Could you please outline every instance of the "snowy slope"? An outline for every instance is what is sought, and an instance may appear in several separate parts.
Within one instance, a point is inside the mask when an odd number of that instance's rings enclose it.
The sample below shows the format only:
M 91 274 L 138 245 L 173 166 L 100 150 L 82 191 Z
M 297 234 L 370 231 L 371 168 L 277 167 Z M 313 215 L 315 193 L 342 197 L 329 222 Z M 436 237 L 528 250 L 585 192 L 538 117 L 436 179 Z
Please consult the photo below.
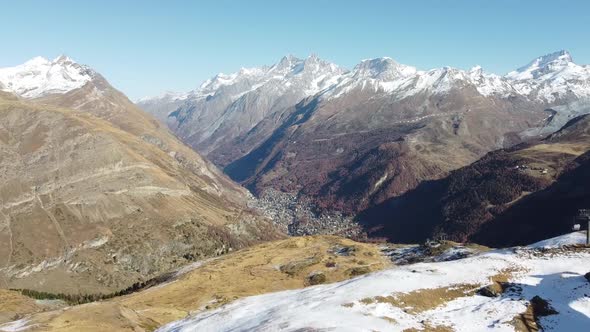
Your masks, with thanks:
M 79 65 L 71 59 L 63 55 L 51 61 L 41 57 L 37 57 L 30 60 L 23 64 L 14 67 L 0 68 L 0 89 L 4 91 L 11 92 L 25 98 L 35 98 L 54 93 L 66 93 L 70 91 L 81 87 L 93 78 L 95 73 L 87 66 Z
M 576 244 L 585 244 L 586 238 L 586 232 L 574 232 L 569 234 L 568 234 L 548 239 L 532 244 L 527 247 L 532 248 L 557 248 L 565 245 Z
M 541 325 L 548 331 L 584 331 L 590 326 L 590 284 L 582 275 L 590 270 L 590 250 L 561 248 L 548 251 L 537 247 L 579 243 L 580 235 L 572 234 L 538 243 L 530 247 L 499 250 L 455 261 L 436 263 L 422 263 L 390 269 L 343 282 L 246 298 L 209 312 L 205 312 L 162 327 L 159 331 L 291 331 L 314 330 L 359 331 L 402 331 L 409 328 L 424 330 L 444 326 L 456 331 L 514 331 L 513 319 L 526 311 L 530 299 L 537 295 L 547 300 L 559 314 L 540 318 Z M 423 310 L 412 306 L 412 300 L 408 300 L 404 306 L 394 300 L 409 294 L 417 294 L 418 300 L 422 296 L 427 296 L 436 290 L 445 289 L 451 292 L 460 288 L 464 293 L 450 298 L 436 307 Z M 491 277 L 508 272 L 511 288 L 498 297 L 475 295 L 473 291 L 490 283 Z M 438 299 L 441 293 L 433 293 Z

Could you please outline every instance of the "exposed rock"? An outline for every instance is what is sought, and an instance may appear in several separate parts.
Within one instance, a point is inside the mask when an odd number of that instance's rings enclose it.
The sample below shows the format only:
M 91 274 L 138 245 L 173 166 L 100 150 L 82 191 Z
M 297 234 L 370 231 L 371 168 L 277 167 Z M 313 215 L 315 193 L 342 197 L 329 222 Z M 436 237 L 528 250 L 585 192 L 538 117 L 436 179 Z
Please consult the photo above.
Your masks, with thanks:
M 280 271 L 289 275 L 293 276 L 297 274 L 302 270 L 312 265 L 314 265 L 320 262 L 320 257 L 316 255 L 300 260 L 290 262 L 284 265 L 280 266 Z
M 311 285 L 315 285 L 322 284 L 326 282 L 326 277 L 324 273 L 322 272 L 312 272 L 307 278 L 307 284 Z
M 429 241 L 420 245 L 383 245 L 382 250 L 383 254 L 387 256 L 397 265 L 404 265 L 422 262 L 431 262 L 452 261 L 468 257 L 489 250 L 487 247 L 471 244 L 461 244 L 448 241 Z
M 347 273 L 351 276 L 357 276 L 369 273 L 371 272 L 371 270 L 369 266 L 361 266 L 357 267 L 354 267 L 347 270 Z
M 488 297 L 498 297 L 502 294 L 503 290 L 499 286 L 498 284 L 492 284 L 479 289 L 477 292 L 477 294 Z
M 552 308 L 548 301 L 544 299 L 539 296 L 534 296 L 530 301 L 531 306 L 532 306 L 535 317 L 540 317 L 558 314 L 556 310 Z
M 338 256 L 348 256 L 355 255 L 356 249 L 357 248 L 353 246 L 343 247 L 337 246 L 330 249 L 330 252 Z

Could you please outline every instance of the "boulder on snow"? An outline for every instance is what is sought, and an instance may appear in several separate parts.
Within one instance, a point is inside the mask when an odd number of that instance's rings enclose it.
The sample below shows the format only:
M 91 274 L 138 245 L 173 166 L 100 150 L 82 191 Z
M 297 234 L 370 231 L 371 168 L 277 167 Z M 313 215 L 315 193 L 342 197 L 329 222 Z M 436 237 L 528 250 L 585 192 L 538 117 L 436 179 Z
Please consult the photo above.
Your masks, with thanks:
M 590 272 L 589 272 L 585 274 L 584 276 L 590 283 Z
M 489 297 L 499 297 L 503 292 L 503 290 L 501 286 L 496 283 L 480 288 L 477 292 L 478 295 Z

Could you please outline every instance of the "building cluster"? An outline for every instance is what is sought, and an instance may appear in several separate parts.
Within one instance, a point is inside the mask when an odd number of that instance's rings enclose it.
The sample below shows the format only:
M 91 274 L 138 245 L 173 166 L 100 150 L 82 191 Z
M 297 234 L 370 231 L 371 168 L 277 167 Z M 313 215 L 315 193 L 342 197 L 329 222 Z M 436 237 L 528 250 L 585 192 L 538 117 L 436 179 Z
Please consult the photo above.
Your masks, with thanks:
M 251 208 L 259 210 L 287 233 L 292 236 L 315 235 L 337 235 L 352 238 L 358 238 L 363 237 L 364 232 L 360 226 L 351 217 L 345 216 L 339 212 L 319 212 L 315 204 L 308 199 L 302 198 L 293 193 L 286 193 L 271 189 L 266 191 L 257 199 L 252 199 L 249 204 Z

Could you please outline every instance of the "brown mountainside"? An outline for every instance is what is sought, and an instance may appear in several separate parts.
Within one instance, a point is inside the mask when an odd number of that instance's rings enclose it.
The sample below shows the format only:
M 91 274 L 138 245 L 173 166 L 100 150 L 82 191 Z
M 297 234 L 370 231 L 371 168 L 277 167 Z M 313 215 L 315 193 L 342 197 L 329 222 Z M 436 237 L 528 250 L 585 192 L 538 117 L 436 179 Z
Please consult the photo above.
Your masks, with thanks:
M 65 293 L 105 293 L 115 291 L 197 259 L 216 255 L 260 241 L 282 236 L 268 222 L 246 208 L 246 191 L 233 183 L 197 154 L 182 144 L 148 115 L 139 110 L 123 94 L 113 89 L 102 77 L 98 76 L 83 87 L 61 95 L 57 94 L 26 102 L 4 92 L 0 98 L 0 286 L 8 288 L 22 288 Z

